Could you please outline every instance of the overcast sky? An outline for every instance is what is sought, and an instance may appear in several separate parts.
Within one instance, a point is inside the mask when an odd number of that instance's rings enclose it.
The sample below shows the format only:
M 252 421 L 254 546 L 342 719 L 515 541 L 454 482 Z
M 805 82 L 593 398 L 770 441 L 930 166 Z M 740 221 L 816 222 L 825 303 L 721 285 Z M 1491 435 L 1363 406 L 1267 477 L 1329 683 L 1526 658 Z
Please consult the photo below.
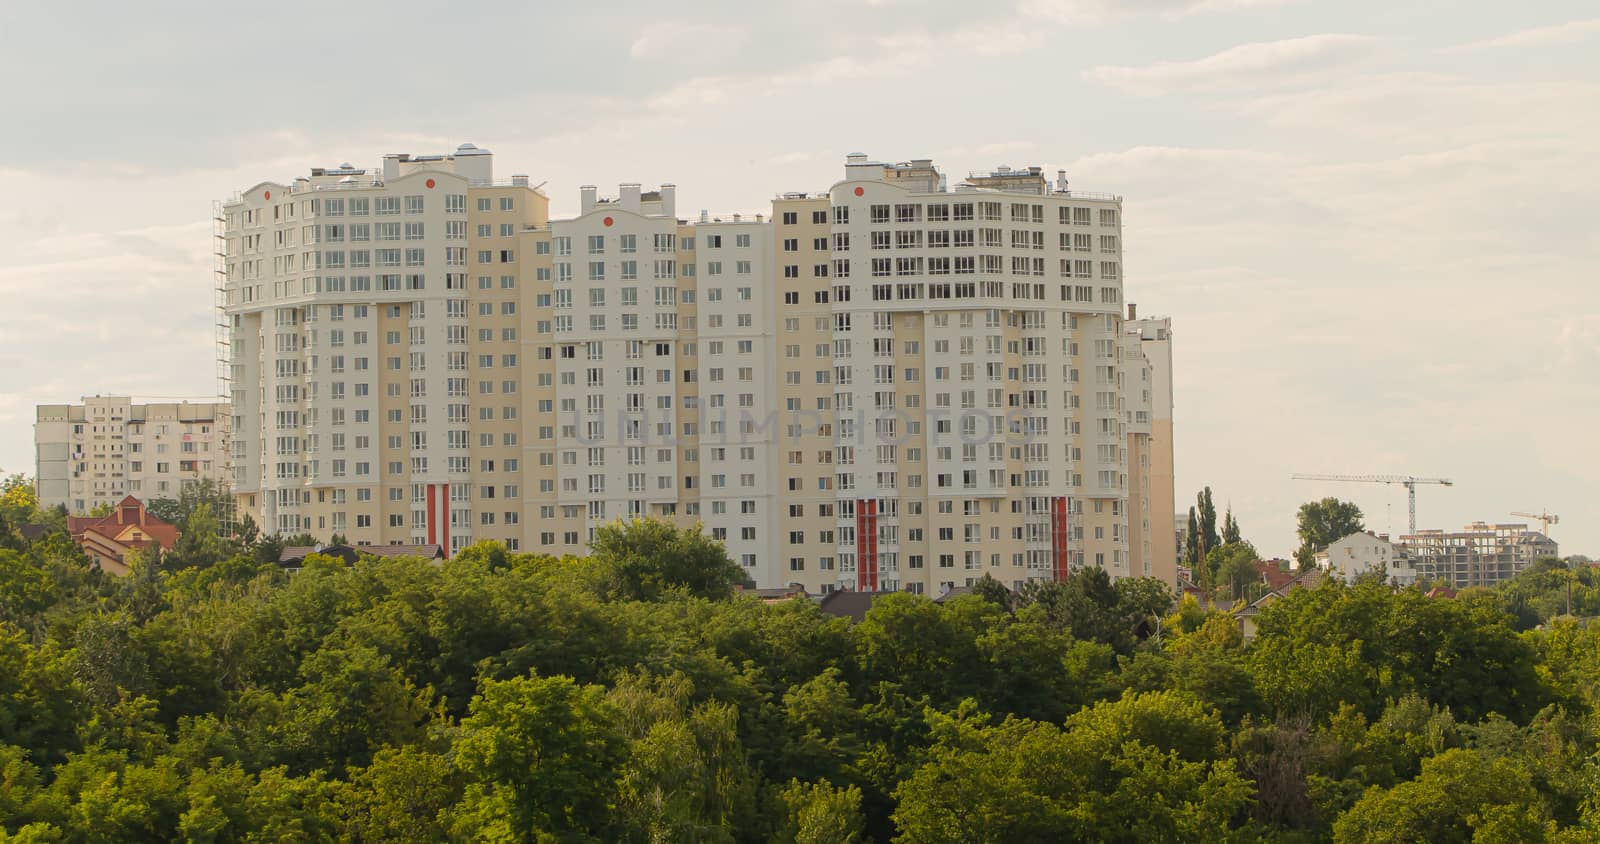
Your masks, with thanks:
M 1400 473 L 1454 478 L 1456 487 L 1419 490 L 1419 525 L 1445 528 L 1545 507 L 1565 519 L 1553 532 L 1566 553 L 1600 554 L 1600 9 L 1590 0 L 1512 3 L 1417 0 L 1026 0 L 1019 3 L 812 0 L 792 3 L 273 3 L 268 5 L 107 3 L 93 14 L 67 3 L 9 5 L 0 32 L 0 114 L 0 469 L 33 472 L 33 406 L 100 392 L 189 397 L 214 393 L 210 202 L 264 180 L 287 180 L 313 166 L 376 163 L 383 152 L 444 152 L 467 140 L 496 152 L 496 174 L 527 173 L 551 195 L 555 213 L 575 211 L 579 184 L 677 183 L 681 213 L 762 211 L 776 192 L 827 189 L 852 150 L 889 160 L 929 157 L 953 175 L 1002 164 L 1067 169 L 1074 187 L 1124 195 L 1127 300 L 1175 320 L 1178 501 L 1209 484 L 1265 554 L 1288 555 L 1299 502 L 1331 493 L 1359 502 L 1373 530 L 1405 530 L 1405 491 L 1389 487 L 1289 481 L 1291 472 Z

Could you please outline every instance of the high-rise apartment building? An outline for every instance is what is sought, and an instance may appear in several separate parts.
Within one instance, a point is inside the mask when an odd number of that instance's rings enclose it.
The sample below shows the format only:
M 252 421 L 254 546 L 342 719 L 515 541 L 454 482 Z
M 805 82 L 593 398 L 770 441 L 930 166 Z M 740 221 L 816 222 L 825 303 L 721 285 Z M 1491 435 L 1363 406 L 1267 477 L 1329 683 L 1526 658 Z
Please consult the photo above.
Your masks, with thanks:
M 1176 532 L 1168 530 L 1166 515 L 1174 510 L 1174 454 L 1172 412 L 1172 334 L 1170 318 L 1137 318 L 1136 306 L 1130 304 L 1124 328 L 1125 406 L 1124 417 L 1128 434 L 1129 500 L 1132 513 L 1129 523 L 1130 537 L 1131 573 L 1137 576 L 1153 576 L 1170 583 L 1176 582 L 1178 546 Z
M 1175 553 L 1149 525 L 1171 509 L 1170 323 L 1123 320 L 1120 198 L 1070 191 L 1034 169 L 973 174 L 953 188 L 929 160 L 889 165 L 850 155 L 844 178 L 824 194 L 784 193 L 768 216 L 680 219 L 674 186 L 622 185 L 614 198 L 583 187 L 577 216 L 550 221 L 545 197 L 516 176 L 508 186 L 493 182 L 488 152 L 466 146 L 449 156 L 390 156 L 376 173 L 345 166 L 287 184 L 260 184 L 224 206 L 235 425 L 235 490 L 271 529 L 346 534 L 354 543 L 441 542 L 453 551 L 484 538 L 526 551 L 581 553 L 599 524 L 651 515 L 702 524 L 761 585 L 933 592 L 990 574 L 1006 583 L 1064 576 L 1072 566 L 1099 565 L 1116 575 L 1171 576 Z
M 228 405 L 209 402 L 137 403 L 127 396 L 92 396 L 78 404 L 38 405 L 35 426 L 37 495 L 45 507 L 63 505 L 73 514 L 87 513 L 99 507 L 115 505 L 130 495 L 142 500 L 177 497 L 185 485 L 207 479 L 226 484 Z
M 317 170 L 288 184 L 264 181 L 221 205 L 226 263 L 224 310 L 230 332 L 230 379 L 233 401 L 232 486 L 241 504 L 267 531 L 342 535 L 367 544 L 439 543 L 455 550 L 484 537 L 516 543 L 521 539 L 520 423 L 522 377 L 520 232 L 546 222 L 547 200 L 521 176 L 495 182 L 490 153 L 467 144 L 450 155 L 390 155 L 375 171 L 347 166 Z

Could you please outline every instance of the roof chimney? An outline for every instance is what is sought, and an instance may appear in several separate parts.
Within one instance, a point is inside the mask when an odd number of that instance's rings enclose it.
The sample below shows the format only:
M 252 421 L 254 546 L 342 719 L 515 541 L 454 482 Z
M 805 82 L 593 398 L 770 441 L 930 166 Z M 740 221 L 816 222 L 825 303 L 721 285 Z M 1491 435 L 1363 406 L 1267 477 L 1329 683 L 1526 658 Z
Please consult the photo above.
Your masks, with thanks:
M 619 186 L 619 203 L 622 209 L 635 213 L 641 213 L 641 186 L 637 183 L 625 183 Z

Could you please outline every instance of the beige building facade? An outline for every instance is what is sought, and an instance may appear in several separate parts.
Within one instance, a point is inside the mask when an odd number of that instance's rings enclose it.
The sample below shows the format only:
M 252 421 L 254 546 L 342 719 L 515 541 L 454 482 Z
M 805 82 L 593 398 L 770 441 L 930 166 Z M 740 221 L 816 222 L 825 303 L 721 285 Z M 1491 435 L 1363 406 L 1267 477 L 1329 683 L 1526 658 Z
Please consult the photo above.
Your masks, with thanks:
M 35 437 L 37 493 L 43 507 L 65 506 L 70 514 L 86 514 L 98 508 L 115 505 L 129 495 L 146 502 L 158 498 L 176 498 L 185 486 L 207 479 L 226 486 L 229 412 L 227 405 L 213 402 L 136 402 L 128 396 L 91 396 L 76 404 L 39 405 L 36 409 Z
M 1124 418 L 1128 434 L 1129 494 L 1133 514 L 1130 520 L 1130 548 L 1133 575 L 1156 577 L 1168 583 L 1176 583 L 1179 545 L 1176 533 L 1167 528 L 1166 514 L 1174 511 L 1175 480 L 1174 463 L 1172 369 L 1172 328 L 1170 318 L 1138 318 L 1136 306 L 1130 304 L 1124 328 L 1124 360 L 1128 362 Z
M 1124 319 L 1120 197 L 1071 191 L 1032 168 L 971 174 L 953 187 L 931 161 L 886 164 L 853 154 L 829 191 L 779 195 L 766 215 L 679 215 L 675 185 L 621 184 L 613 197 L 584 186 L 575 217 L 550 220 L 547 199 L 521 177 L 495 182 L 488 152 L 466 145 L 449 156 L 389 156 L 381 169 L 331 168 L 286 185 L 264 182 L 223 205 L 234 422 L 234 487 L 244 508 L 277 532 L 341 533 L 355 544 L 440 543 L 451 553 L 485 538 L 528 552 L 582 553 L 600 524 L 650 515 L 705 527 L 758 584 L 935 593 L 991 575 L 1011 586 L 1095 564 L 1115 575 L 1172 576 L 1176 552 L 1154 514 L 1171 512 L 1170 322 Z

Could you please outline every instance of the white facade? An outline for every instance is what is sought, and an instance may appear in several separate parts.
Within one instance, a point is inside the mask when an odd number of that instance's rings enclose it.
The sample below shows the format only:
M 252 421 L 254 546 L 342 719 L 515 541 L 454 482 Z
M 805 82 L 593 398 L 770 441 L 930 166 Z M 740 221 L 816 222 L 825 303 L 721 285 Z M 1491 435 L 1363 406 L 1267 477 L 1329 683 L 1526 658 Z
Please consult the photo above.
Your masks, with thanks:
M 1328 548 L 1316 555 L 1316 565 L 1349 584 L 1365 575 L 1380 573 L 1386 583 L 1401 586 L 1410 586 L 1415 582 L 1416 572 L 1408 554 L 1385 538 L 1366 532 L 1357 532 L 1342 538 L 1330 544 Z
M 65 506 L 71 514 L 85 514 L 100 506 L 114 505 L 129 494 L 146 502 L 159 498 L 176 498 L 185 486 L 207 479 L 225 486 L 227 481 L 228 405 L 211 402 L 137 403 L 125 396 L 92 396 L 75 405 L 42 405 L 37 408 L 35 429 L 37 494 L 43 507 Z

